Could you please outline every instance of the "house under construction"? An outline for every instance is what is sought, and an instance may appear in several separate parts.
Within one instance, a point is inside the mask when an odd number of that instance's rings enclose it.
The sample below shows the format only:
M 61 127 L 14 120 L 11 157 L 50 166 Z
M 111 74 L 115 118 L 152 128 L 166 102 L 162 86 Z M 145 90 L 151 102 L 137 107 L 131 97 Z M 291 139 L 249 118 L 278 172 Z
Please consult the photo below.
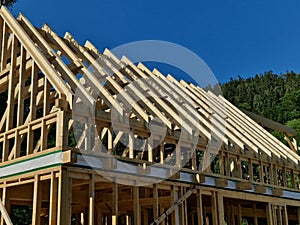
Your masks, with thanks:
M 58 36 L 47 24 L 40 28 L 34 27 L 22 14 L 15 18 L 4 6 L 0 10 L 0 148 L 0 198 L 1 224 L 10 224 L 10 210 L 17 205 L 32 207 L 32 225 L 46 224 L 122 225 L 158 224 L 165 225 L 232 225 L 243 224 L 266 225 L 300 225 L 299 159 L 293 132 L 279 126 L 285 134 L 289 147 L 283 144 L 270 134 L 250 117 L 223 98 L 185 81 L 178 81 L 170 75 L 165 76 L 156 69 L 151 71 L 141 63 L 133 63 L 125 56 L 120 59 L 107 49 L 102 54 L 88 40 L 83 47 L 67 32 L 64 37 Z M 260 119 L 272 127 L 271 121 Z

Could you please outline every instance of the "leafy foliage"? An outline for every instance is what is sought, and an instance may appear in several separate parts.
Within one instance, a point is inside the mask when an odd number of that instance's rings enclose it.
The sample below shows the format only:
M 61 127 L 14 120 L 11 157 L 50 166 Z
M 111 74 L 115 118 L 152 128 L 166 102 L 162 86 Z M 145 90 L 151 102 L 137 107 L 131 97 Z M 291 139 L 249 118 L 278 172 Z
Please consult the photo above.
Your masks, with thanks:
M 16 225 L 29 225 L 31 224 L 32 216 L 32 208 L 31 206 L 21 205 L 12 205 L 11 212 L 11 219 L 13 224 Z

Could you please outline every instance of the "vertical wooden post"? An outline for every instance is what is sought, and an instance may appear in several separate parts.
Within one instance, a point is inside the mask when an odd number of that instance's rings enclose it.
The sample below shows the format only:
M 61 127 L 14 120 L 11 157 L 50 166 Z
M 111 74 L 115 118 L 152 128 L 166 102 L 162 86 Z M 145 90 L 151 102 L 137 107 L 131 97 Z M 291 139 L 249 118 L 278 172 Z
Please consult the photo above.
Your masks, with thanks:
M 43 103 L 43 116 L 45 116 L 49 114 L 50 110 L 50 101 L 49 103 L 50 97 L 50 84 L 47 78 L 48 77 L 44 77 L 44 85 L 43 96 L 44 94 L 43 98 L 44 102 Z
M 217 205 L 217 201 L 216 192 L 214 191 L 212 191 L 211 200 L 211 209 L 212 215 L 213 225 L 218 225 L 218 218 L 217 220 L 218 216 Z
M 89 186 L 89 225 L 94 225 L 94 212 L 95 206 L 94 208 L 95 202 L 95 178 L 94 174 L 91 174 L 91 176 Z
M 15 130 L 15 149 L 14 158 L 18 158 L 20 156 L 21 144 L 21 138 L 19 132 L 19 130 Z
M 224 208 L 223 197 L 221 193 L 219 192 L 215 194 L 217 194 L 217 203 L 218 207 L 217 208 L 218 212 L 217 213 L 219 216 L 219 225 L 224 225 Z
M 130 132 L 128 138 L 129 136 L 129 145 L 128 143 L 129 147 L 128 145 L 129 149 L 129 158 L 134 158 L 134 138 L 132 132 Z
M 32 225 L 39 225 L 40 223 L 41 205 L 41 193 L 42 189 L 40 180 L 38 175 L 35 175 L 34 185 L 33 196 L 33 203 L 32 220 Z
M 33 60 L 32 62 L 31 78 L 30 93 L 30 108 L 29 117 L 29 121 L 32 121 L 36 119 L 36 102 L 37 90 L 38 74 L 38 70 L 37 66 Z
M 224 175 L 229 177 L 230 175 L 230 166 L 229 161 L 230 157 L 229 159 L 229 154 L 227 151 L 225 154 L 225 172 L 224 170 L 225 174 Z
M 180 224 L 185 225 L 186 225 L 185 222 L 185 215 L 186 217 L 184 207 L 184 202 L 182 202 L 182 204 L 178 207 L 180 210 Z M 184 192 L 183 187 L 180 187 L 180 196 L 181 198 L 184 194 Z
M 282 170 L 283 182 L 283 186 L 285 187 L 289 186 L 287 184 L 287 173 L 286 166 L 284 166 Z
M 7 205 L 7 193 L 6 186 L 6 182 L 4 182 L 4 185 L 2 191 L 2 201 L 3 207 L 6 207 Z M 4 216 L 5 215 L 1 214 L 1 225 L 4 225 Z
M 248 165 L 249 171 L 249 180 L 252 181 L 253 181 L 253 163 L 251 157 L 248 162 L 250 164 Z
M 41 143 L 40 147 L 40 151 L 42 151 L 46 149 L 47 149 L 47 127 L 45 121 L 45 119 L 42 119 L 41 126 L 41 140 L 40 138 Z
M 176 145 L 176 150 L 175 148 L 176 154 L 176 166 L 181 167 L 181 145 L 180 140 Z
M 299 223 L 300 225 L 300 207 L 298 207 L 297 210 L 298 225 Z
M 151 137 L 152 138 L 148 138 L 147 144 L 148 156 L 148 160 L 149 162 L 153 162 L 153 138 Z
M 108 136 L 108 153 L 112 155 L 113 153 L 113 143 L 112 130 L 110 129 L 109 128 L 107 132 Z
M 263 163 L 263 162 L 261 158 L 263 157 L 260 155 L 259 155 L 260 159 L 260 171 L 259 169 L 260 173 L 260 177 L 261 183 L 264 183 L 264 171 L 263 166 L 264 168 Z M 260 150 L 259 149 L 259 154 L 260 154 L 262 154 Z
M 171 199 L 170 206 L 174 204 L 175 203 L 177 199 L 176 192 L 176 188 L 173 184 L 171 187 Z M 174 210 L 171 215 L 171 224 L 175 224 L 176 222 L 175 223 L 176 219 L 176 213 L 178 216 L 178 208 Z
M 159 146 L 160 160 L 160 164 L 164 164 L 164 148 L 163 143 L 160 143 Z
M 197 153 L 196 146 L 192 145 L 192 146 L 194 149 L 195 150 L 191 152 L 192 156 L 191 154 L 192 167 L 192 170 L 197 170 L 197 161 L 196 157 Z
M 141 215 L 140 211 L 139 194 L 139 187 L 137 186 L 131 187 L 133 188 L 133 192 L 134 208 L 134 224 L 136 225 L 140 225 L 141 223 Z
M 1 71 L 5 69 L 6 64 L 5 55 L 7 50 L 7 46 L 8 30 L 9 29 L 4 20 L 3 24 L 2 35 L 1 51 L 0 68 Z
M 71 224 L 71 213 L 72 193 L 72 178 L 70 178 L 67 171 L 65 170 L 61 170 L 59 178 L 58 197 L 58 206 L 57 221 L 57 225 L 64 225 Z
M 290 224 L 288 222 L 288 218 L 287 207 L 286 204 L 283 208 L 284 214 L 283 212 L 284 218 L 284 223 L 282 224 L 287 225 Z
M 116 218 L 116 223 L 115 225 L 119 224 L 118 223 L 118 213 L 119 215 L 118 209 L 119 211 L 118 204 L 118 184 L 116 179 L 113 184 L 113 194 L 112 192 L 113 202 L 112 200 L 113 204 L 113 216 L 117 217 Z
M 57 126 L 56 133 L 56 146 L 62 148 L 67 145 L 68 141 L 68 137 L 69 136 L 65 135 L 67 126 L 67 122 L 66 115 L 65 111 L 61 110 L 60 110 L 58 114 L 56 128 Z
M 272 207 L 271 203 L 268 203 L 267 208 L 266 206 L 267 216 L 267 221 L 268 225 L 273 225 L 273 218 Z
M 203 213 L 202 198 L 201 189 L 197 190 L 197 211 L 198 225 L 203 225 Z
M 153 193 L 154 202 L 153 209 L 154 220 L 158 218 L 159 214 L 159 204 L 158 193 L 158 189 L 157 184 L 154 184 Z
M 7 112 L 6 127 L 6 131 L 7 131 L 12 128 L 13 128 L 14 112 L 14 100 L 16 77 L 15 71 L 16 67 L 17 47 L 17 40 L 14 34 L 11 34 L 12 41 L 11 56 L 11 62 L 8 80 L 8 91 L 7 108 L 8 114 Z
M 241 160 L 240 156 L 237 156 L 237 162 L 238 176 L 239 179 L 242 179 L 242 169 Z
M 3 69 L 2 64 L 2 53 L 4 50 L 2 45 L 3 43 L 2 41 L 4 37 L 5 25 L 5 23 L 3 19 L 1 17 L 0 19 L 0 29 L 1 27 L 0 32 L 0 71 L 4 70 Z
M 278 220 L 279 224 L 277 225 L 283 225 L 282 220 L 283 222 L 282 208 L 282 206 L 277 206 L 279 217 L 279 222 Z
M 188 218 L 187 203 L 187 199 L 185 199 L 184 203 L 183 201 L 184 210 L 185 220 L 185 224 L 188 225 Z M 187 190 L 186 192 L 186 187 L 184 187 L 184 191 L 186 194 Z
M 34 133 L 32 130 L 32 126 L 29 124 L 28 123 L 27 130 L 27 140 L 26 153 L 27 155 L 32 153 L 33 149 L 33 145 Z
M 22 45 L 21 47 L 21 58 L 19 72 L 19 86 L 18 101 L 18 105 L 17 122 L 17 126 L 19 126 L 23 124 L 24 116 L 24 97 L 25 79 L 26 55 L 26 51 Z
M 222 149 L 219 153 L 219 161 L 220 175 L 224 175 L 224 164 L 223 157 L 223 153 Z
M 270 165 L 269 169 L 270 167 L 270 184 L 274 184 L 274 176 L 273 165 L 271 161 L 269 165 Z
M 50 190 L 49 213 L 49 225 L 56 225 L 57 206 L 57 194 L 58 196 L 57 189 L 58 189 L 57 184 L 57 180 L 56 176 L 54 172 L 51 172 Z
M 4 135 L 3 146 L 2 158 L 2 162 L 4 162 L 8 160 L 9 143 L 9 141 L 7 137 L 7 136 L 6 132 Z
M 253 203 L 254 219 L 254 225 L 258 225 L 257 211 L 256 208 L 256 203 Z

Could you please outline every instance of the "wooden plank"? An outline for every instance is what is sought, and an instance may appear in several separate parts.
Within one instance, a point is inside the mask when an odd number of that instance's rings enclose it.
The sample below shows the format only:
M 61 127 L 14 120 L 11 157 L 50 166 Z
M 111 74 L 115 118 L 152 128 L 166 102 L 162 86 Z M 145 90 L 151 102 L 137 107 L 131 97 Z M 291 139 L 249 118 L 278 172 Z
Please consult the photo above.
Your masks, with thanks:
M 212 219 L 213 225 L 218 225 L 218 218 L 217 203 L 217 198 L 216 193 L 217 192 L 213 191 L 211 197 L 211 203 L 212 201 L 211 205 Z
M 210 132 L 217 136 L 219 139 L 226 143 L 228 142 L 228 141 L 223 132 L 222 130 L 221 133 L 219 128 L 224 126 L 225 125 L 221 122 L 226 122 L 220 117 L 216 117 L 216 115 L 212 115 L 210 111 L 212 110 L 208 107 L 208 108 L 203 107 L 203 104 L 199 103 L 199 99 L 196 100 L 196 104 L 192 101 L 193 97 L 193 96 L 188 93 L 184 92 L 185 88 L 184 90 L 180 84 L 180 86 L 176 86 L 175 82 L 179 82 L 177 81 L 168 79 L 156 69 L 154 69 L 152 73 L 149 75 L 156 75 L 157 79 L 157 83 L 161 85 L 166 92 L 172 94 L 175 99 L 179 99 L 183 100 L 184 104 L 182 106 L 189 114 L 194 116 L 200 123 L 205 125 L 206 127 L 210 128 Z M 207 110 L 206 111 L 201 109 L 205 108 Z M 199 104 L 201 104 L 201 108 L 200 106 Z
M 113 198 L 112 203 L 113 207 L 113 211 L 112 213 L 114 217 L 115 215 L 116 223 L 114 224 L 117 224 L 119 213 L 119 197 L 118 184 L 116 179 L 113 184 L 113 189 L 112 187 L 113 191 L 112 196 Z
M 133 191 L 133 195 L 134 205 L 134 224 L 137 224 L 135 225 L 141 224 L 141 214 L 140 210 L 139 195 L 139 188 L 138 186 L 134 186 L 133 188 L 132 186 Z
M 88 224 L 90 225 L 94 225 L 95 223 L 95 210 L 94 212 L 95 208 L 95 176 L 96 175 L 92 174 L 91 175 L 89 186 L 89 220 Z
M 29 117 L 29 121 L 32 121 L 36 119 L 36 106 L 37 88 L 38 70 L 38 69 L 35 63 L 33 61 L 32 65 L 31 76 L 31 81 L 30 98 L 30 108 Z
M 57 183 L 57 179 L 54 172 L 51 172 L 50 190 L 49 210 L 49 225 L 56 225 L 57 220 L 56 222 L 57 210 L 58 210 L 57 206 L 58 188 Z
M 283 207 L 283 221 L 284 221 L 283 225 L 288 225 L 289 224 L 288 217 L 287 207 L 285 204 Z
M 43 103 L 43 116 L 45 116 L 49 114 L 50 112 L 50 101 L 49 103 L 50 97 L 50 90 L 51 86 L 49 81 L 48 81 L 47 77 L 44 77 L 44 83 L 43 98 L 44 96 Z
M 155 105 L 152 104 L 147 97 L 148 96 L 144 96 L 144 95 L 140 89 L 135 86 L 138 86 L 136 82 L 135 85 L 127 85 L 128 91 L 133 91 L 135 94 L 139 99 L 141 101 L 144 103 L 144 108 L 146 109 L 154 115 L 160 118 L 164 123 L 168 127 L 171 129 L 171 124 L 170 122 Z M 98 71 L 102 71 L 103 69 L 101 65 L 89 54 L 83 49 L 79 48 L 78 50 L 79 50 L 85 55 L 86 59 L 92 63 Z M 123 83 L 127 83 L 127 79 L 124 79 L 124 75 L 117 69 L 115 68 L 109 67 L 116 75 L 119 79 L 124 80 Z M 120 95 L 120 90 L 117 86 L 112 79 L 107 79 L 108 83 L 112 85 L 118 92 Z M 74 40 L 70 34 L 66 34 L 66 38 L 72 43 L 73 43 L 73 47 L 77 44 L 73 42 L 75 41 Z M 120 62 L 117 58 L 112 55 L 110 55 L 115 61 L 115 63 L 120 63 Z M 139 114 L 140 112 L 138 108 L 136 109 L 134 108 L 135 112 Z M 110 51 L 106 50 L 105 49 L 104 54 L 109 52 Z M 148 93 L 147 95 L 153 96 L 155 96 Z M 89 49 L 92 46 L 88 46 Z M 94 51 L 93 48 L 90 50 Z M 126 97 L 127 96 L 124 97 L 128 98 L 128 96 Z M 88 44 L 91 45 L 91 43 Z
M 2 189 L 2 202 L 1 206 L 5 209 L 5 206 L 6 208 L 8 201 L 7 203 L 8 199 L 7 201 L 8 197 L 7 194 L 6 182 L 4 182 L 4 185 Z M 4 225 L 5 221 L 5 213 L 3 214 L 1 214 L 1 219 L 0 224 L 3 225 Z
M 244 120 L 246 123 L 246 120 L 249 125 L 252 125 L 248 128 L 253 129 L 260 135 L 260 138 L 256 140 L 258 140 L 262 139 L 263 140 L 268 140 L 271 146 L 273 151 L 272 152 L 276 155 L 281 155 L 284 157 L 289 157 L 298 164 L 299 157 L 296 153 L 292 151 L 280 141 L 270 134 L 264 129 L 256 123 L 243 113 L 240 111 L 227 100 L 224 97 L 220 96 L 219 97 L 225 104 L 229 106 L 228 109 L 232 110 L 236 110 L 234 111 L 239 113 L 236 114 L 240 116 L 245 119 Z M 264 152 L 267 149 L 263 148 Z M 275 146 L 279 147 L 277 148 L 273 147 Z
M 174 204 L 178 199 L 178 196 L 176 192 L 176 188 L 173 184 L 171 187 L 171 191 L 170 196 L 171 197 L 170 206 Z M 171 212 L 171 224 L 176 224 L 176 219 L 180 219 L 178 218 L 179 216 L 178 207 L 177 210 L 176 208 L 172 214 Z
M 198 223 L 196 224 L 200 225 L 204 225 L 203 222 L 203 211 L 202 198 L 201 189 L 198 189 L 197 192 L 196 196 L 197 208 L 197 221 Z
M 18 101 L 18 105 L 17 122 L 17 126 L 20 126 L 24 121 L 24 93 L 25 83 L 25 79 L 26 73 L 25 75 L 26 67 L 26 51 L 23 45 L 21 47 L 21 53 L 20 51 L 21 57 L 19 72 L 19 84 Z
M 217 224 L 221 225 L 225 225 L 224 220 L 225 222 L 224 208 L 223 197 L 221 193 L 216 193 L 217 197 L 218 215 L 218 221 L 219 223 Z
M 57 221 L 57 225 L 62 225 L 71 224 L 71 212 L 72 192 L 72 178 L 70 178 L 67 171 L 63 170 L 61 170 L 59 178 L 58 187 L 58 206 Z
M 35 175 L 34 183 L 33 196 L 32 219 L 32 225 L 39 225 L 40 223 L 41 205 L 41 199 L 42 190 L 41 183 L 39 177 L 39 175 Z
M 254 219 L 254 225 L 258 225 L 257 211 L 256 207 L 256 203 L 253 203 Z
M 8 93 L 7 108 L 8 110 L 6 122 L 6 131 L 13 128 L 14 112 L 14 99 L 16 75 L 16 65 L 17 45 L 17 40 L 14 34 L 12 34 L 12 40 L 11 59 L 10 67 L 9 78 Z
M 133 159 L 134 157 L 134 137 L 132 133 L 130 132 L 128 136 L 129 140 L 128 144 L 129 152 L 129 158 Z
M 158 189 L 157 184 L 154 184 L 153 191 L 154 204 L 153 205 L 153 211 L 154 221 L 157 217 L 158 219 L 159 213 L 159 204 Z M 300 213 L 300 210 L 299 211 Z
M 7 45 L 8 31 L 8 27 L 5 21 L 2 24 L 2 31 L 1 44 L 0 42 L 1 46 L 0 67 L 1 72 L 5 67 L 6 65 L 5 55 L 7 50 Z
M 2 60 L 2 57 L 1 57 L 3 53 L 2 52 L 4 51 L 3 47 L 3 43 L 2 41 L 5 36 L 4 34 L 5 30 L 5 26 L 4 28 L 5 23 L 3 19 L 1 17 L 0 20 L 0 29 L 1 27 L 0 34 L 0 44 L 1 48 L 0 49 L 0 60 Z M 2 63 L 0 61 L 0 71 L 3 71 Z
M 183 203 L 184 210 L 185 224 L 186 225 L 188 225 L 188 215 L 189 217 L 188 212 L 187 199 L 185 199 Z M 187 192 L 187 187 L 183 187 L 185 195 Z
M 70 90 L 63 81 L 60 76 L 58 76 L 56 71 L 55 71 L 42 53 L 38 51 L 35 45 L 31 39 L 29 37 L 21 26 L 6 8 L 3 8 L 0 12 L 0 14 L 4 19 L 9 27 L 23 45 L 26 45 L 26 49 L 32 57 L 37 64 L 39 68 L 43 71 L 43 73 L 48 75 L 51 80 L 51 82 L 55 88 L 60 94 L 64 93 L 71 102 L 72 98 L 71 93 L 69 90 Z M 52 75 L 56 74 L 56 76 Z
M 231 140 L 235 143 L 241 148 L 244 148 L 244 143 L 247 143 L 251 146 L 254 145 L 249 142 L 246 138 L 244 141 L 244 137 L 241 134 L 236 128 L 229 120 L 228 116 L 223 115 L 223 112 L 225 107 L 221 105 L 215 104 L 214 101 L 206 96 L 204 97 L 203 93 L 199 92 L 195 87 L 182 80 L 181 80 L 179 84 L 178 85 L 179 88 L 183 88 L 183 90 L 187 89 L 189 93 L 189 96 L 197 101 L 202 103 L 200 109 L 202 108 L 204 104 L 208 104 L 210 109 L 209 110 L 208 118 L 210 118 L 210 123 L 214 123 L 216 127 L 213 131 L 214 131 L 223 127 L 226 128 L 221 131 L 225 133 L 224 134 L 220 133 L 221 137 L 224 136 L 230 137 Z M 223 139 L 224 143 L 228 143 L 228 141 L 224 140 L 224 137 Z M 203 110 L 200 112 L 203 114 Z M 215 115 L 212 115 L 214 111 Z M 226 126 L 225 127 L 225 122 L 226 122 Z M 239 139 L 239 138 L 243 140 L 239 140 Z M 207 95 L 206 92 L 205 95 Z M 170 76 L 169 74 L 168 77 Z
M 1 215 L 1 219 L 3 216 L 3 220 L 5 221 L 6 225 L 13 225 L 13 224 L 6 209 L 5 208 L 5 207 L 1 199 L 0 200 L 0 210 L 2 217 Z M 1 220 L 1 225 L 2 223 L 2 219 Z

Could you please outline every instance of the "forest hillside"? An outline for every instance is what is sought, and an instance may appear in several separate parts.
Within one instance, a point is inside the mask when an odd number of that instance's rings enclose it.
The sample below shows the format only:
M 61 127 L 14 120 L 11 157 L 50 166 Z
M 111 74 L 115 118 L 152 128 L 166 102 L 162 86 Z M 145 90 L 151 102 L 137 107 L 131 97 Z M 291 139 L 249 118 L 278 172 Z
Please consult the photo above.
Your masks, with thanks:
M 293 72 L 288 72 L 284 74 L 275 74 L 271 71 L 251 77 L 245 79 L 239 76 L 237 79 L 230 79 L 230 81 L 221 85 L 224 97 L 240 109 L 245 109 L 251 112 L 255 113 L 272 120 L 288 126 L 296 130 L 298 138 L 297 139 L 299 147 L 300 141 L 300 75 Z M 269 131 L 274 135 L 283 141 L 283 135 L 277 132 Z

